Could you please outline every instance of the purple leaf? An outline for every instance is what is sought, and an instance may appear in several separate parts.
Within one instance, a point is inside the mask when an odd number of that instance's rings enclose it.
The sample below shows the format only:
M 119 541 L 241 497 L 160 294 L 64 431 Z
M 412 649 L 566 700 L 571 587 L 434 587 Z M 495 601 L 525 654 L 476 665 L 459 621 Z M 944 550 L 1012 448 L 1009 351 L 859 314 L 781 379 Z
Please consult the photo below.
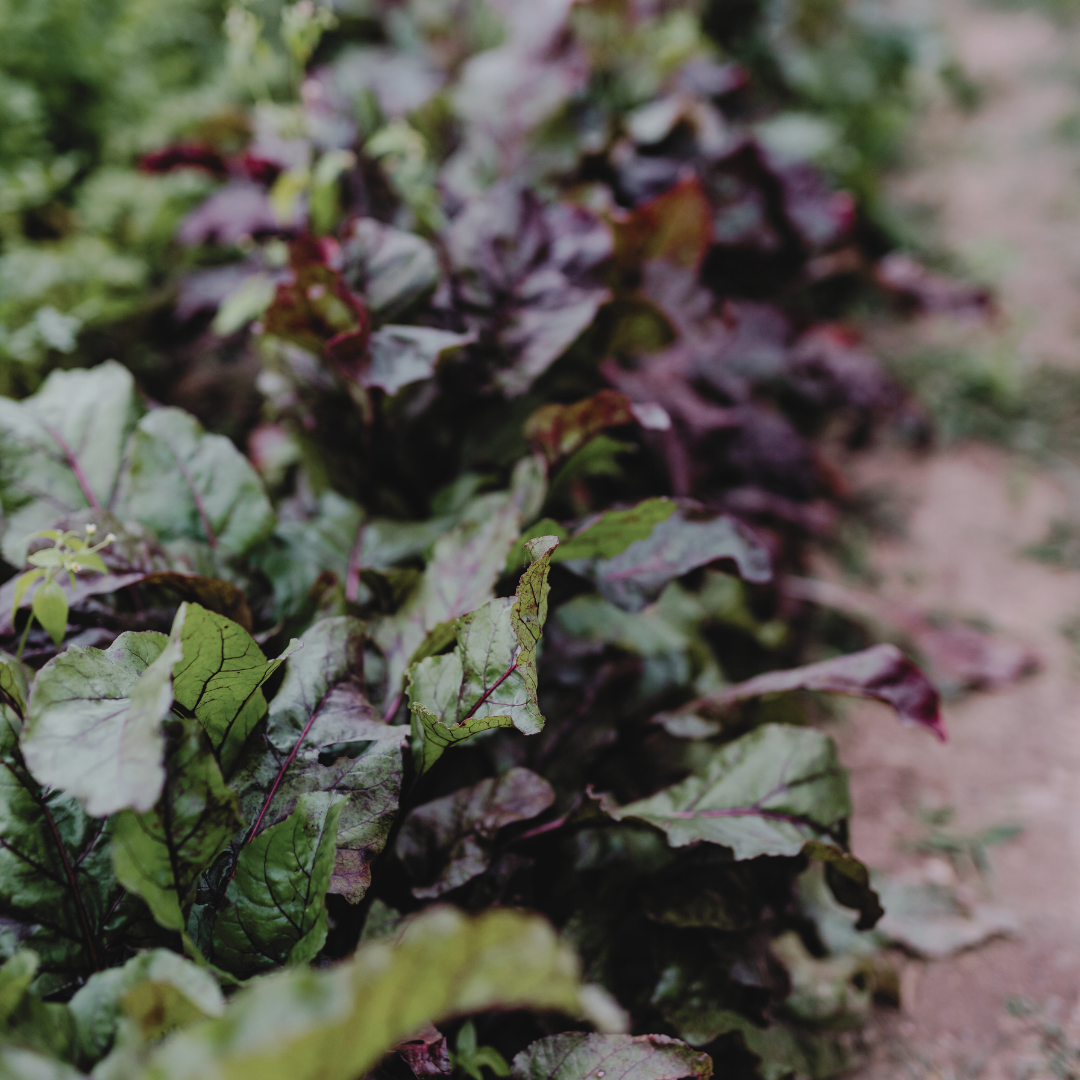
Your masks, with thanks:
M 751 530 L 736 519 L 703 511 L 681 509 L 654 526 L 648 538 L 635 541 L 619 554 L 610 558 L 568 559 L 562 565 L 593 582 L 604 598 L 627 611 L 637 612 L 657 598 L 668 583 L 689 571 L 722 559 L 732 559 L 744 580 L 761 583 L 772 579 L 771 559 L 767 548 Z
M 893 644 L 880 644 L 862 651 L 794 669 L 770 672 L 725 688 L 680 709 L 679 713 L 692 712 L 707 706 L 723 706 L 763 695 L 800 689 L 840 693 L 879 700 L 893 707 L 902 721 L 926 727 L 942 741 L 947 741 L 947 733 L 939 709 L 939 695 L 924 673 Z
M 195 246 L 212 243 L 224 246 L 233 246 L 243 239 L 270 233 L 281 233 L 284 227 L 275 214 L 263 188 L 257 184 L 248 181 L 232 180 L 212 195 L 184 219 L 178 231 L 178 239 L 186 245 Z
M 492 843 L 498 831 L 506 825 L 534 818 L 553 804 L 555 796 L 549 782 L 528 769 L 515 767 L 495 779 L 488 779 L 416 808 L 405 820 L 397 841 L 397 854 L 416 884 L 412 891 L 418 898 L 433 899 L 461 886 L 486 870 L 491 858 Z

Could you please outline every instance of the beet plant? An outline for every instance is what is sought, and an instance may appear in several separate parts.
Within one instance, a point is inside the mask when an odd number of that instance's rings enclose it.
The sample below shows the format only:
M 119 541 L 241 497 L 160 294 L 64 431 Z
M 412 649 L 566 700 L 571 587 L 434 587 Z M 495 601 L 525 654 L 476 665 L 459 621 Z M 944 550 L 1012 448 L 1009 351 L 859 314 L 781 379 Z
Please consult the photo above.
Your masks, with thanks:
M 220 49 L 224 76 L 209 89 L 174 141 L 143 155 L 133 188 L 186 193 L 192 208 L 176 224 L 174 290 L 103 321 L 124 362 L 89 363 L 102 342 L 15 355 L 52 373 L 6 378 L 35 392 L 0 400 L 0 647 L 0 1031 L 5 1076 L 319 1079 L 448 1075 L 671 1080 L 712 1074 L 828 1077 L 846 1064 L 842 1029 L 858 1024 L 885 981 L 877 967 L 832 968 L 822 959 L 881 918 L 881 903 L 848 840 L 848 784 L 816 694 L 860 695 L 943 737 L 935 688 L 894 645 L 827 656 L 783 583 L 832 525 L 843 484 L 819 451 L 822 438 L 859 446 L 879 424 L 916 415 L 903 393 L 843 327 L 820 319 L 871 288 L 878 240 L 854 198 L 793 149 L 808 115 L 764 113 L 749 73 L 708 35 L 734 34 L 774 103 L 810 70 L 797 58 L 840 56 L 863 31 L 839 6 L 809 27 L 774 4 L 742 38 L 712 8 L 599 0 L 495 5 L 473 0 L 324 7 L 305 1 L 278 10 L 251 2 L 229 8 Z M 833 973 L 816 995 L 794 987 L 788 968 L 796 952 Z M 903 57 L 884 49 L 882 85 L 895 88 Z M 774 40 L 783 64 L 761 72 L 760 40 Z M 830 109 L 844 111 L 828 79 L 814 84 Z

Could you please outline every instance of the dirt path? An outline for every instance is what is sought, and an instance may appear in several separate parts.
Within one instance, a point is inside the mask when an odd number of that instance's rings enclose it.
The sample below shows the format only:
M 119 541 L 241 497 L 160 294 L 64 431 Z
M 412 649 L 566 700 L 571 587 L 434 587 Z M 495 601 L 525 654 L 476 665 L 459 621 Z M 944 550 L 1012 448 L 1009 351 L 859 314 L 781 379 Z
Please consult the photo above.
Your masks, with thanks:
M 861 1079 L 986 1077 L 1019 1080 L 1028 1075 L 1080 1076 L 1080 1054 L 1053 1069 L 1055 1037 L 1042 1018 L 1017 1019 L 1005 1009 L 1008 998 L 1023 995 L 1070 1028 L 1071 1046 L 1080 1046 L 1080 655 L 1060 630 L 1080 615 L 1080 573 L 1048 567 L 1021 556 L 1021 549 L 1045 536 L 1050 521 L 1076 513 L 1063 484 L 990 447 L 969 447 L 918 458 L 885 451 L 853 465 L 860 484 L 889 489 L 912 506 L 906 539 L 877 544 L 872 554 L 884 595 L 961 617 L 974 617 L 1037 649 L 1043 672 L 1002 693 L 972 695 L 946 707 L 952 742 L 936 747 L 919 731 L 895 730 L 883 710 L 868 706 L 854 711 L 839 731 L 842 754 L 853 775 L 855 852 L 874 866 L 894 870 L 921 860 L 898 849 L 898 839 L 918 834 L 917 809 L 954 806 L 960 834 L 1015 820 L 1025 827 L 1018 841 L 993 849 L 993 900 L 1012 909 L 1022 924 L 1018 934 L 944 961 L 906 963 L 903 1010 L 871 1027 L 871 1059 L 860 1071 Z M 1004 316 L 998 331 L 1016 348 L 1020 363 L 1080 364 L 1080 120 L 1068 121 L 1080 108 L 1080 23 L 1064 28 L 1036 11 L 1007 12 L 969 0 L 935 0 L 933 14 L 943 22 L 965 67 L 987 89 L 983 106 L 968 117 L 945 103 L 933 106 L 917 133 L 910 168 L 895 182 L 896 197 L 934 210 L 942 244 L 959 252 L 978 270 L 993 271 Z M 900 9 L 917 9 L 919 0 L 901 0 Z

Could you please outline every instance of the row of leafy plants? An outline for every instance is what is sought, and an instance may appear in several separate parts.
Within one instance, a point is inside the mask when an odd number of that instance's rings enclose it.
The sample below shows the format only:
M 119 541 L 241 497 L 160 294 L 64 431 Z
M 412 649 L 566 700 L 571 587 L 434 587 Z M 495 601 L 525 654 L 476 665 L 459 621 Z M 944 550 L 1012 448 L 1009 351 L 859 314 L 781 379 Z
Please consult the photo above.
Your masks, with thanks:
M 845 487 L 820 447 L 862 444 L 881 423 L 918 421 L 912 404 L 847 330 L 820 317 L 900 279 L 878 271 L 881 237 L 866 209 L 877 110 L 900 107 L 905 59 L 897 37 L 838 4 L 486 3 L 475 0 L 324 6 L 233 5 L 218 35 L 211 5 L 178 5 L 191 41 L 157 30 L 154 82 L 96 67 L 144 40 L 160 5 L 103 6 L 127 14 L 120 40 L 84 62 L 103 94 L 70 113 L 80 145 L 50 160 L 37 143 L 21 158 L 57 175 L 21 202 L 4 188 L 8 398 L 1 398 L 0 777 L 0 1067 L 14 1077 L 310 1077 L 508 1075 L 578 1080 L 620 1069 L 642 1080 L 738 1075 L 828 1077 L 846 1064 L 841 1036 L 889 986 L 884 967 L 828 963 L 883 914 L 867 870 L 849 850 L 849 789 L 815 692 L 868 696 L 943 737 L 935 688 L 892 644 L 828 656 L 788 581 L 832 527 Z M 7 5 L 15 27 L 94 32 L 64 5 Z M 124 230 L 153 219 L 145 244 L 90 233 L 105 191 Z M 150 149 L 134 132 L 173 98 L 178 141 Z M 80 244 L 86 271 L 43 306 L 28 269 L 55 283 Z M 96 146 L 93 106 L 127 100 L 133 119 Z M 862 204 L 805 157 L 831 130 L 834 177 L 847 175 Z M 80 82 L 77 71 L 37 113 L 42 141 Z M 797 964 L 839 972 L 822 994 L 799 986 Z M 108 260 L 123 255 L 143 268 L 110 293 Z M 862 50 L 864 77 L 845 88 L 836 59 Z

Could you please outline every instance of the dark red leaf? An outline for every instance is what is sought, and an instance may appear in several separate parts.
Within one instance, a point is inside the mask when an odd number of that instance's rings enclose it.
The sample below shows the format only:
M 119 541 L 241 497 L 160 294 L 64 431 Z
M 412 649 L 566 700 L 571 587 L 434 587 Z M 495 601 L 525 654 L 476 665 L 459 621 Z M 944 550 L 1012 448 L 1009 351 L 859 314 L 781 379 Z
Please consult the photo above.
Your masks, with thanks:
M 550 404 L 542 406 L 529 417 L 524 428 L 525 437 L 538 448 L 551 463 L 573 453 L 604 429 L 634 422 L 635 418 L 629 398 L 623 393 L 613 390 L 602 390 L 593 396 L 569 405 Z
M 893 706 L 901 720 L 927 727 L 944 742 L 947 738 L 944 722 L 940 714 L 938 693 L 922 671 L 893 644 L 881 644 L 862 651 L 794 669 L 770 672 L 723 689 L 679 711 L 694 711 L 707 705 L 720 706 L 767 694 L 801 689 L 841 693 L 878 700 Z
M 179 168 L 198 168 L 204 170 L 214 176 L 223 179 L 228 173 L 228 166 L 223 156 L 211 147 L 200 143 L 181 143 L 144 155 L 140 162 L 140 167 L 143 171 L 153 173 L 167 173 Z

